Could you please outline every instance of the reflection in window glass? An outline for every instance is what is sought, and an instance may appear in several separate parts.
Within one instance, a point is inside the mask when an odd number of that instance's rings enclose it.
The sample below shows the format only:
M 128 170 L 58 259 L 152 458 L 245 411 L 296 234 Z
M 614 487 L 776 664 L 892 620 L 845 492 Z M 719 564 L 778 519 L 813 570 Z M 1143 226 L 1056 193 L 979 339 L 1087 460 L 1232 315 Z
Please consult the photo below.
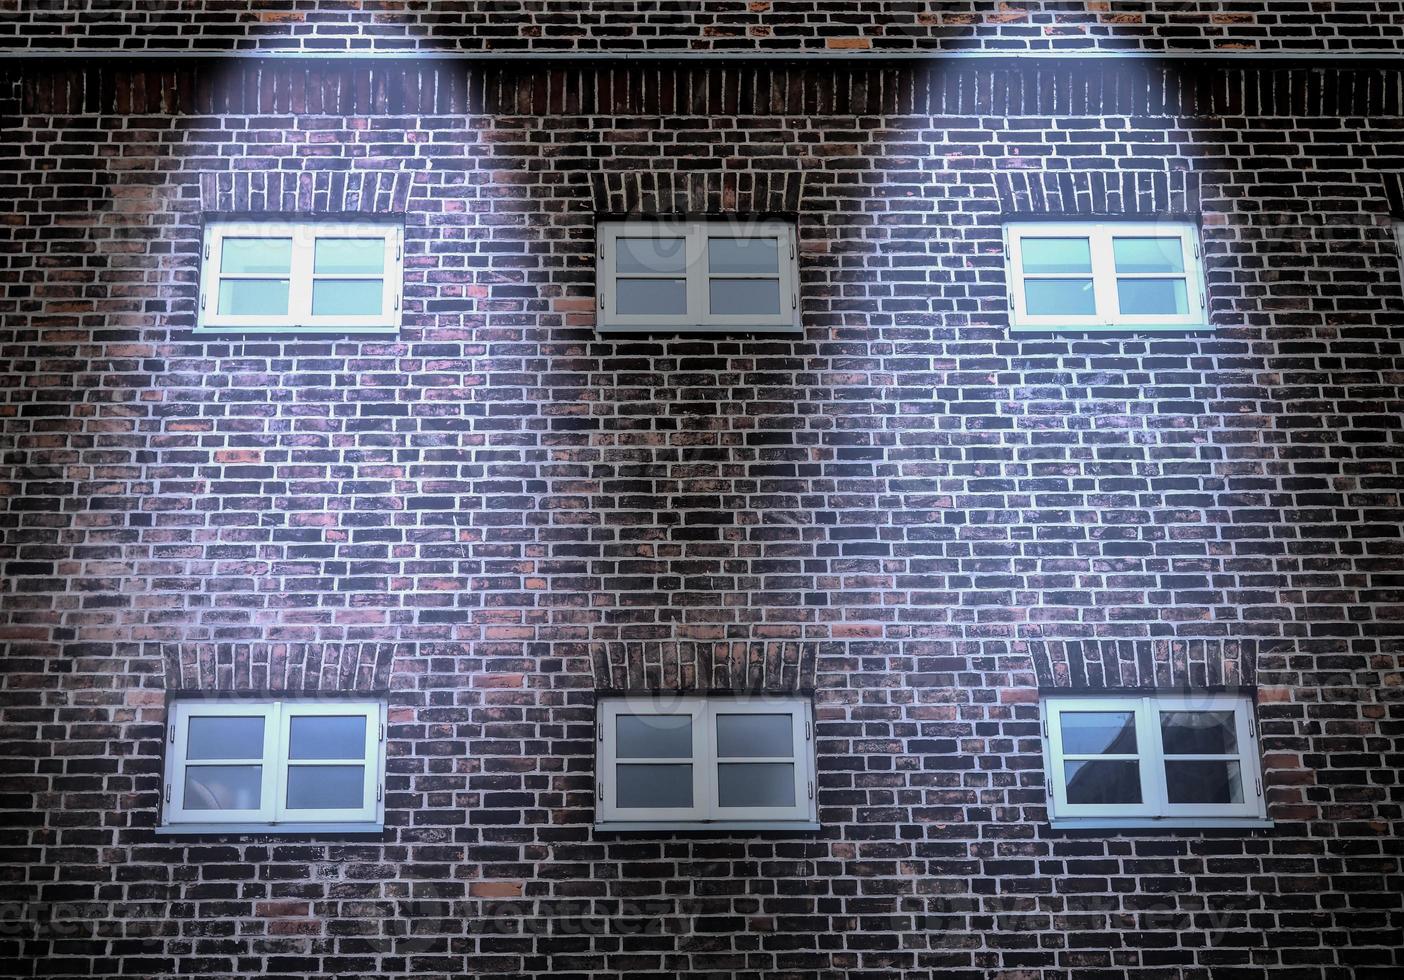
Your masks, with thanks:
M 1238 746 L 1234 711 L 1161 711 L 1160 716 L 1163 747 L 1166 755 L 1228 755 L 1237 753 Z
M 1167 760 L 1165 764 L 1168 802 L 1172 804 L 1230 804 L 1243 802 L 1243 790 L 1239 762 L 1231 760 Z
M 1134 760 L 1065 761 L 1066 799 L 1069 804 L 1140 804 L 1142 800 L 1138 762 Z
M 1065 273 L 1090 273 L 1092 269 L 1090 242 L 1088 238 L 1033 238 L 1027 237 L 1022 240 L 1022 261 L 1024 273 L 1028 275 L 1049 275 Z
M 232 759 L 261 760 L 264 753 L 264 719 L 260 716 L 247 717 L 218 715 L 192 715 L 187 722 L 186 758 L 192 760 L 209 760 Z
M 1112 240 L 1116 270 L 1120 273 L 1184 273 L 1184 267 L 1182 246 L 1180 237 L 1117 237 Z
M 258 810 L 261 805 L 262 766 L 210 766 L 200 765 L 186 767 L 183 805 L 186 810 Z
M 1137 753 L 1137 745 L 1135 711 L 1081 712 L 1065 711 L 1060 714 L 1063 753 L 1071 755 L 1133 755 Z
M 621 758 L 692 758 L 692 718 L 688 715 L 621 715 L 616 717 L 616 757 Z
M 1096 302 L 1092 279 L 1027 279 L 1025 285 L 1026 309 L 1030 315 L 1050 315 L 1088 316 L 1096 314 Z
M 620 807 L 637 808 L 691 808 L 693 804 L 693 768 L 691 764 L 621 764 L 616 766 L 617 778 L 617 802 Z
M 723 807 L 791 807 L 795 805 L 794 765 L 790 763 L 720 763 L 718 767 L 718 789 L 719 805 Z

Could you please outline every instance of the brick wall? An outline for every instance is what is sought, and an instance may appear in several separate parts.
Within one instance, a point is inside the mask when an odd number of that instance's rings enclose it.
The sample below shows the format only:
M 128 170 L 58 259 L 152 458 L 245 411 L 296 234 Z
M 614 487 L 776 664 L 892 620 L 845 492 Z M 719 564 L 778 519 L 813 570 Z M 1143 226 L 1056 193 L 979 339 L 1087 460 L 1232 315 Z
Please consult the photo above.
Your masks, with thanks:
M 894 52 L 898 51 L 1201 50 L 1329 51 L 1398 50 L 1404 42 L 1404 6 L 1395 0 L 1290 3 L 1247 0 L 1227 5 L 1206 0 L 976 0 L 865 0 L 856 4 L 826 0 L 400 0 L 4 0 L 0 5 L 0 47 L 72 50 L 217 50 L 561 52 L 762 51 Z
M 1401 894 L 1400 373 L 1404 296 L 1389 224 L 1404 167 L 1399 71 L 1047 64 L 999 68 L 342 66 L 213 62 L 204 66 L 29 66 L 0 88 L 0 370 L 2 630 L 0 844 L 7 918 L 0 954 L 14 976 L 817 977 L 1387 977 L 1400 967 Z M 166 692 L 190 688 L 390 691 L 387 834 L 373 840 L 155 839 Z M 651 836 L 591 832 L 593 691 L 656 685 L 816 690 L 822 832 Z M 1037 735 L 1037 687 L 1257 685 L 1272 831 L 1091 834 L 1048 830 Z M 593 222 L 600 211 L 766 208 L 793 199 L 802 238 L 803 338 L 601 338 L 592 331 Z M 201 214 L 271 208 L 405 215 L 406 325 L 396 339 L 193 338 Z M 1190 336 L 1011 336 L 1006 325 L 1000 215 L 1068 212 L 1193 216 L 1203 224 L 1214 333 Z

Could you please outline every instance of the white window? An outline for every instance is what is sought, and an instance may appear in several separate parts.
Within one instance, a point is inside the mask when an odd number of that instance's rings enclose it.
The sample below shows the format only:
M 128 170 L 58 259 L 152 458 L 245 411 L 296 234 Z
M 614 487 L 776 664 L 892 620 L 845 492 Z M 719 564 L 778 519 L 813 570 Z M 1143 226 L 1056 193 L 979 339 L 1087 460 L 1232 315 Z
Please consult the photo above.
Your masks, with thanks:
M 810 705 L 806 699 L 787 697 L 705 697 L 661 696 L 608 699 L 599 702 L 597 725 L 597 826 L 603 829 L 762 829 L 776 827 L 817 827 Z
M 1196 227 L 1185 222 L 1020 222 L 1005 225 L 1007 274 L 1009 287 L 1012 329 L 1035 331 L 1055 329 L 1095 330 L 1122 329 L 1138 330 L 1204 328 L 1207 324 L 1204 286 Z
M 173 701 L 168 727 L 163 831 L 170 833 L 258 831 L 360 831 L 380 829 L 383 821 L 384 705 L 377 702 L 328 700 L 212 700 Z
M 726 332 L 798 332 L 800 328 L 795 229 L 790 223 L 736 220 L 702 221 L 609 221 L 598 226 L 597 277 L 598 329 L 604 332 L 689 331 Z
M 1227 826 L 1265 823 L 1257 737 L 1249 698 L 1224 694 L 1160 694 L 1149 696 L 1105 697 L 1046 697 L 1042 703 L 1045 758 L 1051 799 L 1050 816 L 1054 826 Z
M 402 257 L 401 226 L 385 223 L 219 221 L 205 226 L 198 331 L 225 333 L 270 332 L 321 333 L 394 332 L 399 325 Z

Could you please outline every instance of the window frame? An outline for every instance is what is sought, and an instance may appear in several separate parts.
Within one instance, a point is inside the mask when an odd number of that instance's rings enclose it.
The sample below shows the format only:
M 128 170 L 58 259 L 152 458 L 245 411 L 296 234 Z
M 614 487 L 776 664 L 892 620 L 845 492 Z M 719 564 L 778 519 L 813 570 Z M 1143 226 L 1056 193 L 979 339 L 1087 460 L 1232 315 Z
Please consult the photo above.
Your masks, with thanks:
M 598 332 L 623 334 L 677 331 L 711 333 L 798 333 L 802 332 L 799 293 L 797 228 L 793 222 L 773 219 L 735 219 L 687 220 L 662 218 L 654 220 L 602 220 L 597 224 L 596 307 Z M 711 273 L 707 265 L 707 239 L 712 238 L 778 238 L 778 272 L 776 276 L 739 273 Z M 687 291 L 687 312 L 673 315 L 619 314 L 616 307 L 618 278 L 685 278 Z M 773 316 L 711 314 L 708 310 L 710 280 L 715 279 L 778 279 L 781 310 Z M 683 272 L 675 275 L 616 274 L 617 240 L 632 237 L 675 237 L 684 239 L 685 255 Z M 783 305 L 786 297 L 791 298 L 790 308 Z
M 298 833 L 332 831 L 369 832 L 383 830 L 386 702 L 362 699 L 288 698 L 184 698 L 170 702 L 166 731 L 167 754 L 164 767 L 163 822 L 157 833 Z M 184 807 L 185 775 L 188 768 L 207 764 L 262 765 L 260 808 L 256 810 L 195 810 Z M 365 771 L 362 792 L 362 808 L 289 809 L 284 802 L 291 765 L 339 765 L 362 765 Z M 359 715 L 366 718 L 366 739 L 361 760 L 289 760 L 289 742 L 293 717 Z M 264 718 L 262 759 L 216 760 L 188 760 L 189 719 L 197 717 L 252 717 Z
M 1211 329 L 1198 226 L 1187 221 L 1098 220 L 1078 221 L 1008 221 L 1002 227 L 1010 327 L 1013 332 L 1095 332 L 1156 331 L 1177 332 Z M 1122 274 L 1119 278 L 1146 278 L 1185 279 L 1189 312 L 1182 315 L 1120 315 L 1112 239 L 1119 237 L 1171 237 L 1171 232 L 1180 238 L 1185 273 L 1150 273 Z M 1028 314 L 1024 284 L 1027 279 L 1092 278 L 1096 309 L 1092 315 Z M 1023 274 L 1023 243 L 1027 238 L 1088 238 L 1091 261 L 1091 273 Z
M 196 334 L 345 334 L 358 333 L 391 334 L 399 331 L 403 288 L 403 224 L 387 221 L 267 220 L 222 219 L 206 222 L 202 236 L 200 280 Z M 290 238 L 292 242 L 290 266 L 288 312 L 280 315 L 219 314 L 218 307 L 220 281 L 232 278 L 267 279 L 283 278 L 274 274 L 222 274 L 220 268 L 226 238 Z M 317 238 L 348 238 L 384 241 L 385 264 L 381 278 L 365 274 L 314 275 L 314 251 Z M 373 315 L 313 315 L 311 309 L 314 279 L 384 279 L 380 311 Z
M 1053 827 L 1163 827 L 1272 826 L 1267 818 L 1261 778 L 1261 756 L 1252 698 L 1244 694 L 1202 693 L 1112 694 L 1044 694 L 1040 699 L 1041 727 L 1049 819 Z M 1135 714 L 1142 804 L 1068 804 L 1063 762 L 1080 760 L 1080 753 L 1070 760 L 1063 750 L 1061 715 L 1076 712 L 1105 712 L 1131 709 Z M 1238 753 L 1203 757 L 1237 760 L 1243 793 L 1243 803 L 1215 804 L 1176 804 L 1169 802 L 1160 716 L 1161 711 L 1233 711 Z M 1194 758 L 1186 755 L 1170 755 L 1169 760 Z M 1089 758 L 1123 758 L 1118 755 Z
M 808 697 L 776 695 L 681 695 L 660 697 L 630 695 L 602 697 L 597 702 L 596 745 L 596 830 L 672 830 L 818 829 L 812 703 Z M 693 718 L 693 808 L 622 808 L 615 804 L 617 749 L 614 735 L 619 714 L 688 715 Z M 722 807 L 719 802 L 717 768 L 720 761 L 794 762 L 794 807 Z M 716 718 L 718 714 L 787 714 L 791 716 L 792 758 L 725 758 L 718 756 Z M 662 760 L 628 759 L 624 763 L 658 761 L 680 763 L 683 759 Z

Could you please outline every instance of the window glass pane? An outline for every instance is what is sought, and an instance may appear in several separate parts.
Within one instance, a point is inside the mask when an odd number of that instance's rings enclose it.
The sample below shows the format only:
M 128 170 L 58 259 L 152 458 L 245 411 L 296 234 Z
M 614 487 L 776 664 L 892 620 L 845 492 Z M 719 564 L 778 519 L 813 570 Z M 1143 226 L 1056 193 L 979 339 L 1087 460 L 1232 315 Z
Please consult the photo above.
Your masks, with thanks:
M 262 766 L 200 766 L 186 767 L 182 808 L 189 810 L 258 810 L 261 805 Z
M 622 764 L 617 766 L 617 805 L 621 807 L 686 808 L 693 806 L 692 778 L 693 768 L 691 764 Z
M 1061 731 L 1063 753 L 1069 755 L 1090 755 L 1111 754 L 1132 755 L 1137 753 L 1135 711 L 1089 711 L 1085 712 L 1063 712 L 1059 715 Z
M 1165 762 L 1167 798 L 1171 804 L 1227 804 L 1244 802 L 1239 762 L 1230 760 L 1195 760 L 1191 761 L 1169 761 Z
M 355 316 L 372 316 L 380 314 L 382 307 L 382 279 L 366 280 L 318 280 L 313 283 L 312 314 L 320 316 L 338 315 Z
M 289 758 L 307 760 L 366 759 L 366 718 L 360 715 L 346 716 L 293 715 L 290 719 Z
M 725 807 L 791 807 L 795 805 L 794 766 L 790 763 L 720 763 L 718 767 L 718 805 Z
M 1059 279 L 1047 280 L 1029 279 L 1024 282 L 1026 310 L 1029 315 L 1059 315 L 1080 316 L 1096 314 L 1096 302 L 1092 279 Z
M 288 770 L 286 806 L 290 809 L 357 809 L 363 805 L 365 766 L 332 766 L 290 766 Z
M 678 279 L 653 280 L 637 279 L 618 279 L 617 284 L 616 309 L 619 314 L 667 316 L 685 314 L 687 310 L 687 299 L 686 280 Z
M 378 238 L 319 238 L 314 245 L 314 274 L 364 274 L 379 275 L 384 272 L 385 241 Z
M 234 238 L 228 237 L 223 239 L 220 251 L 220 271 L 224 273 L 286 275 L 290 273 L 292 242 L 291 238 Z
M 1134 279 L 1122 278 L 1117 281 L 1119 308 L 1123 315 L 1182 315 L 1188 313 L 1188 298 L 1185 280 L 1178 279 Z
M 268 279 L 264 280 L 220 280 L 217 309 L 220 315 L 285 316 L 288 310 L 289 280 Z
M 793 757 L 792 715 L 786 714 L 718 714 L 716 718 L 717 732 L 717 749 L 719 757 Z
M 1091 760 L 1093 761 L 1065 762 L 1064 767 L 1067 802 L 1071 804 L 1137 804 L 1142 802 L 1139 775 L 1139 763 L 1134 760 Z
M 186 750 L 186 760 L 245 759 L 263 759 L 264 718 L 260 716 L 193 716 L 188 719 Z
M 1220 755 L 1237 754 L 1238 750 L 1234 711 L 1161 711 L 1160 716 L 1163 750 L 1166 755 Z
M 1114 258 L 1117 273 L 1169 273 L 1184 272 L 1182 243 L 1180 237 L 1116 237 L 1113 241 Z
M 1020 241 L 1023 271 L 1026 275 L 1072 273 L 1088 273 L 1092 271 L 1089 239 L 1084 237 L 1042 238 L 1023 237 Z
M 712 279 L 710 283 L 710 313 L 717 315 L 774 315 L 780 312 L 780 292 L 778 280 Z
M 710 273 L 727 273 L 776 274 L 779 270 L 778 238 L 708 238 L 708 260 Z
M 643 273 L 672 274 L 685 272 L 686 264 L 685 240 L 681 238 L 629 238 L 621 237 L 616 239 L 615 270 L 616 274 Z
M 692 718 L 686 715 L 621 715 L 616 716 L 616 758 L 674 758 L 687 759 L 692 757 Z

